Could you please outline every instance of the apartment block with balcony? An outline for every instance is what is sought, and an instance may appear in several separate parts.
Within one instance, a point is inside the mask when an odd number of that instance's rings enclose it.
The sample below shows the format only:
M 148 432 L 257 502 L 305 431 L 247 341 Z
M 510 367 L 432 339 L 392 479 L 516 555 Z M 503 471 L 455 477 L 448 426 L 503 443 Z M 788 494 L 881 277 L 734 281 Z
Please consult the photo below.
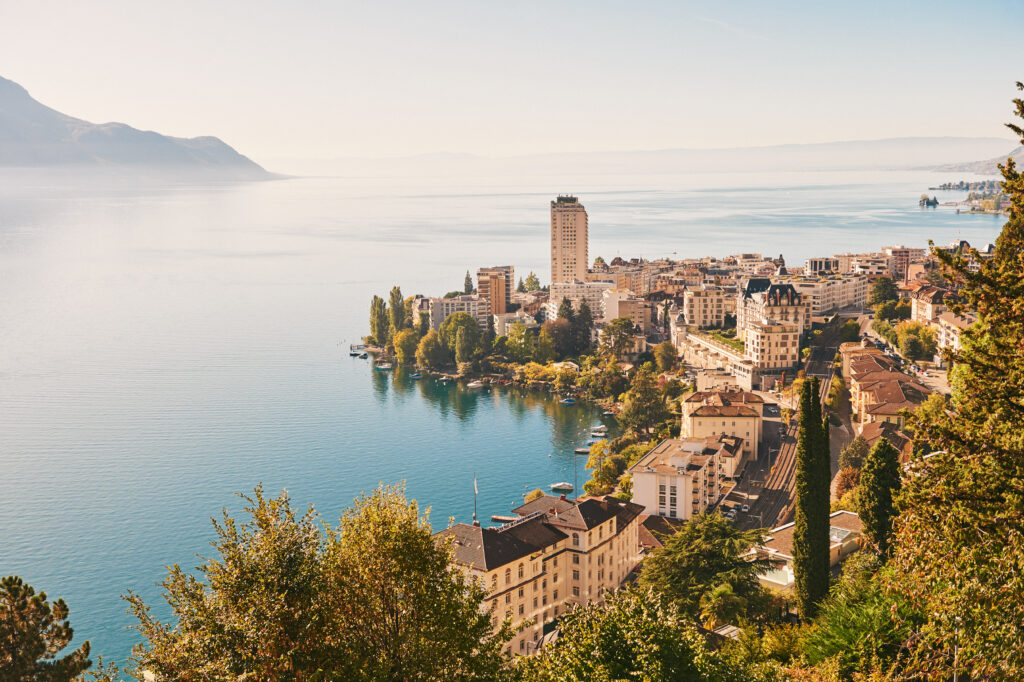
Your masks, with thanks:
M 644 513 L 673 519 L 688 520 L 717 502 L 722 495 L 725 461 L 742 458 L 742 439 L 721 434 L 701 438 L 665 439 L 629 469 L 633 483 L 633 500 L 643 507 Z
M 477 272 L 477 294 L 486 307 L 490 315 L 506 314 L 511 303 L 511 297 L 515 287 L 514 266 L 496 266 L 487 268 L 480 268 Z
M 550 203 L 551 233 L 550 251 L 551 273 L 551 282 L 586 281 L 588 269 L 588 215 L 583 205 L 573 196 L 558 196 L 556 200 Z

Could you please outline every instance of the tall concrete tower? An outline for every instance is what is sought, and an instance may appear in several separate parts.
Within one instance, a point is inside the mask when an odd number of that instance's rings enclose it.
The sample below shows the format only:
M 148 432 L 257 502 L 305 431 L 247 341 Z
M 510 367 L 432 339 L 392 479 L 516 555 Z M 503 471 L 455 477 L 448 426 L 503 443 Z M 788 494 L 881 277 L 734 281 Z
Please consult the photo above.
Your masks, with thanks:
M 584 207 L 575 196 L 558 196 L 556 200 L 551 202 L 551 282 L 570 282 L 574 280 L 585 281 L 589 262 L 588 257 L 588 217 Z

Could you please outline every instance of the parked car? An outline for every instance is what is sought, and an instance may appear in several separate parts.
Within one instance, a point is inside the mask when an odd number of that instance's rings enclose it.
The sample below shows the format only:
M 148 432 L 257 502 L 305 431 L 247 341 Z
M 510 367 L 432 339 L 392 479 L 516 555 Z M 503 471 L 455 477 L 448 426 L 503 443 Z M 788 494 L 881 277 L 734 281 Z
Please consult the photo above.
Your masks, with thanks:
M 735 510 L 734 508 L 729 508 L 724 514 L 727 518 L 732 519 L 734 519 L 736 515 Z
M 744 513 L 748 513 L 749 511 L 749 506 L 746 504 L 744 504 L 743 506 L 742 504 L 741 511 Z

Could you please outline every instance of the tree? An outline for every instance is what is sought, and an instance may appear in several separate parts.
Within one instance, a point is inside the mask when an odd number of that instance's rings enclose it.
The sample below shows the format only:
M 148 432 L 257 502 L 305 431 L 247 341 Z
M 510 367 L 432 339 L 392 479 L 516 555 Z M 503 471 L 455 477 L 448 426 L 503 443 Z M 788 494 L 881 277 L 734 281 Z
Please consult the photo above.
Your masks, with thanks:
M 870 290 L 868 304 L 875 307 L 888 301 L 895 301 L 898 297 L 898 291 L 896 286 L 892 279 L 883 275 L 877 279 L 872 285 Z
M 551 321 L 545 322 L 542 328 L 541 334 L 546 334 L 552 341 L 555 357 L 562 358 L 571 354 L 573 350 L 573 340 L 571 327 L 569 321 L 563 318 L 558 318 Z
M 472 278 L 468 270 L 465 275 L 464 282 L 463 293 L 468 295 L 474 293 L 474 289 L 473 282 Z
M 465 331 L 467 344 L 472 353 L 478 347 L 481 335 L 479 325 L 474 317 L 464 312 L 457 312 L 448 316 L 439 328 L 440 339 L 443 344 L 453 355 L 456 351 L 459 331 Z
M 525 288 L 528 292 L 539 291 L 541 288 L 539 280 L 536 274 L 532 270 L 528 275 L 525 281 Z
M 671 341 L 666 340 L 657 345 L 654 350 L 654 357 L 659 370 L 663 372 L 669 371 L 675 366 L 677 358 L 677 350 Z
M 860 340 L 860 324 L 855 320 L 850 319 L 843 323 L 840 328 L 840 342 L 854 342 Z
M 884 556 L 888 553 L 893 514 L 893 500 L 900 487 L 900 475 L 899 452 L 885 438 L 881 438 L 871 450 L 861 470 L 859 492 L 860 516 L 863 523 L 865 536 L 872 544 L 878 553 Z
M 74 651 L 60 658 L 58 654 L 73 640 L 73 631 L 68 620 L 69 610 L 62 598 L 50 605 L 45 592 L 37 593 L 18 576 L 9 576 L 0 580 L 0 679 L 16 681 L 69 682 L 93 664 L 89 659 L 90 645 L 87 641 Z
M 829 465 L 829 459 L 826 451 L 827 441 L 822 429 L 818 377 L 813 377 L 801 385 L 801 404 L 798 425 L 798 439 L 796 457 L 796 484 L 793 547 L 796 599 L 801 618 L 808 620 L 815 616 L 819 602 L 829 593 L 829 502 L 830 496 L 828 475 L 822 475 Z
M 389 313 L 389 336 L 393 337 L 399 331 L 405 327 L 405 302 L 400 288 L 396 286 L 390 290 Z
M 869 451 L 869 446 L 866 440 L 862 436 L 858 435 L 851 443 L 841 450 L 839 458 L 839 465 L 840 469 L 851 468 L 858 470 L 862 467 Z
M 859 486 L 860 472 L 859 468 L 849 467 L 839 469 L 836 476 L 835 495 L 836 499 L 840 499 L 848 492 L 855 489 Z
M 403 329 L 394 336 L 393 341 L 394 348 L 397 361 L 401 364 L 413 364 L 416 360 L 416 352 L 420 341 L 415 331 L 411 329 Z
M 626 394 L 623 403 L 623 407 L 617 418 L 625 426 L 640 431 L 645 431 L 671 417 L 662 394 L 652 374 L 647 369 L 640 369 L 636 373 Z
M 686 680 L 696 682 L 752 681 L 775 679 L 769 668 L 727 660 L 720 653 L 709 651 L 704 639 L 690 620 L 673 609 L 655 594 L 634 588 L 629 588 L 611 595 L 603 604 L 592 603 L 569 612 L 560 622 L 560 636 L 553 645 L 543 648 L 537 656 L 521 658 L 518 662 L 524 678 L 538 682 L 562 682 L 566 680 L 591 680 L 607 682 L 614 680 Z
M 606 262 L 604 258 L 600 256 L 596 256 L 594 260 L 593 264 L 595 268 L 606 265 Z
M 902 356 L 910 360 L 916 360 L 924 357 L 924 347 L 919 337 L 912 334 L 905 334 L 899 337 L 899 351 Z
M 456 363 L 460 365 L 471 360 L 474 350 L 471 339 L 465 327 L 458 329 L 456 334 L 455 355 Z
M 545 495 L 544 490 L 538 488 L 531 491 L 524 496 L 524 503 L 528 503 L 534 500 L 539 499 Z
M 140 667 L 164 679 L 359 680 L 462 679 L 493 679 L 503 667 L 500 648 L 508 640 L 506 628 L 493 635 L 490 615 L 479 607 L 486 591 L 462 572 L 449 569 L 452 547 L 432 537 L 427 516 L 421 516 L 415 502 L 406 501 L 402 487 L 382 487 L 357 499 L 334 529 L 322 523 L 312 509 L 301 515 L 292 509 L 287 493 L 268 500 L 259 486 L 252 497 L 245 497 L 247 520 L 236 520 L 225 511 L 221 522 L 215 522 L 215 555 L 198 567 L 201 579 L 187 574 L 174 565 L 162 585 L 177 621 L 173 625 L 156 620 L 138 594 L 127 597 L 144 641 L 134 651 Z
M 421 338 L 426 335 L 430 328 L 429 312 L 420 312 L 416 328 L 417 335 Z
M 892 570 L 888 590 L 906 595 L 926 617 L 908 646 L 911 670 L 923 679 L 962 673 L 973 679 L 1024 679 L 1024 621 L 1020 618 L 1024 579 L 1024 406 L 1024 240 L 1024 177 L 1011 159 L 1002 168 L 1004 191 L 1009 201 L 1009 217 L 988 259 L 971 250 L 970 257 L 933 250 L 948 276 L 959 283 L 962 302 L 953 306 L 955 312 L 976 311 L 979 321 L 961 333 L 961 350 L 946 350 L 952 365 L 950 414 L 936 410 L 910 420 L 916 449 L 924 451 L 908 466 L 897 501 L 897 513 L 890 549 Z M 1016 115 L 1024 119 L 1024 99 L 1014 99 Z M 1024 127 L 1010 123 L 1010 127 L 1024 144 Z
M 764 542 L 764 535 L 761 529 L 742 531 L 718 513 L 698 514 L 673 533 L 662 538 L 663 546 L 654 550 L 645 561 L 639 580 L 640 585 L 662 596 L 689 617 L 698 617 L 702 602 L 711 592 L 722 585 L 729 585 L 732 594 L 748 601 L 762 592 L 757 576 L 774 568 L 773 561 L 765 559 L 750 559 L 746 554 L 749 549 Z
M 603 347 L 612 358 L 621 358 L 631 343 L 634 330 L 633 324 L 631 318 L 616 318 L 606 325 L 601 334 L 601 342 Z
M 390 319 L 387 310 L 387 306 L 384 300 L 378 296 L 374 295 L 371 302 L 370 315 L 370 336 L 373 343 L 381 348 L 385 347 L 390 339 Z
M 591 346 L 591 339 L 594 323 L 592 313 L 587 302 L 584 300 L 580 302 L 579 309 L 574 318 L 570 320 L 570 326 L 572 331 L 573 345 L 573 353 L 578 354 L 583 353 L 589 350 Z
M 559 304 L 557 311 L 557 318 L 567 320 L 572 328 L 575 318 L 575 311 L 572 302 L 568 297 L 564 297 Z
M 555 344 L 549 329 L 545 324 L 541 329 L 533 355 L 534 359 L 539 363 L 545 364 L 555 359 L 557 354 L 556 353 Z
M 534 342 L 533 337 L 523 322 L 517 320 L 509 330 L 506 341 L 506 353 L 513 361 L 521 363 L 527 362 L 533 357 L 534 349 Z
M 417 365 L 424 368 L 432 369 L 436 369 L 446 366 L 450 361 L 450 356 L 446 348 L 441 342 L 439 333 L 435 330 L 430 330 L 419 342 L 415 355 Z
M 526 293 L 527 290 L 522 276 L 520 276 L 516 289 L 517 293 Z

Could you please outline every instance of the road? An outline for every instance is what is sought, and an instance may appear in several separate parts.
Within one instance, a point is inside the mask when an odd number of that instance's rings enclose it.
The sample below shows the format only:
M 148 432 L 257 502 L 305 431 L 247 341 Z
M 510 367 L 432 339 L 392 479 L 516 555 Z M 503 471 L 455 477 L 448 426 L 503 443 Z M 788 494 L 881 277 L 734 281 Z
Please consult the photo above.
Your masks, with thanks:
M 781 420 L 764 420 L 762 455 L 758 460 L 749 464 L 743 478 L 738 487 L 739 491 L 748 491 L 759 496 L 751 505 L 748 513 L 737 515 L 736 524 L 743 529 L 762 527 L 771 528 L 789 522 L 793 516 L 793 503 L 795 486 L 797 418 L 795 414 L 788 429 Z M 821 383 L 820 399 L 823 405 L 826 400 L 833 372 L 832 364 L 839 345 L 839 324 L 832 322 L 812 343 L 811 353 L 805 367 L 807 376 L 818 376 Z M 836 458 L 837 448 L 833 448 L 833 475 L 837 465 Z

